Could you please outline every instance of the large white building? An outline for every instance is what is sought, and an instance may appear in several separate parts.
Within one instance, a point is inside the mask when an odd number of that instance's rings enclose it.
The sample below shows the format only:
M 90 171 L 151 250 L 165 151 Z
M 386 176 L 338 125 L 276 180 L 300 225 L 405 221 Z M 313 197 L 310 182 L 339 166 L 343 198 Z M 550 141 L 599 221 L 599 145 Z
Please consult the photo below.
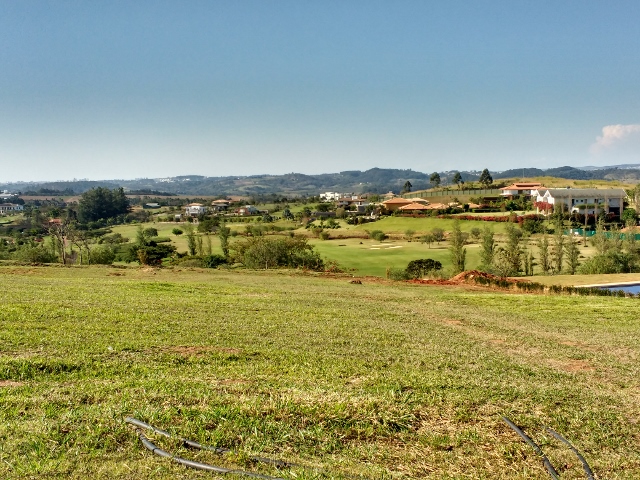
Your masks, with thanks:
M 598 189 L 550 188 L 538 190 L 536 198 L 536 206 L 538 211 L 549 212 L 559 206 L 568 212 L 585 214 L 585 210 L 588 215 L 596 215 L 601 212 L 619 215 L 622 213 L 624 206 L 624 201 L 627 195 L 624 189 L 615 188 L 613 189 Z

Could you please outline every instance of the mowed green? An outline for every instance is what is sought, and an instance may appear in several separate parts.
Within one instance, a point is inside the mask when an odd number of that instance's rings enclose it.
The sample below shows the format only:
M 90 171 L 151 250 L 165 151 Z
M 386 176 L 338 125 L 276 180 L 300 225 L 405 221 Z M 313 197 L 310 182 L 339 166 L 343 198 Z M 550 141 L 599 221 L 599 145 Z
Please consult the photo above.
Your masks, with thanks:
M 240 468 L 286 478 L 476 478 L 539 479 L 547 476 L 538 457 L 500 419 L 504 414 L 523 427 L 542 447 L 564 478 L 583 478 L 580 466 L 568 449 L 544 432 L 547 425 L 566 436 L 580 449 L 599 478 L 640 478 L 640 330 L 637 299 L 504 294 L 474 288 L 429 286 L 366 280 L 352 285 L 348 278 L 302 275 L 286 272 L 262 272 L 3 266 L 0 272 L 0 478 L 217 478 L 209 474 L 190 470 L 147 452 L 123 418 L 129 414 L 185 438 L 234 449 L 237 454 L 220 456 L 184 450 L 180 444 L 151 434 L 157 445 L 183 456 L 231 468 Z M 254 454 L 292 461 L 304 466 L 279 471 L 247 461 Z
M 404 240 L 386 240 L 382 242 L 370 239 L 336 239 L 327 241 L 317 240 L 311 240 L 311 243 L 324 259 L 336 261 L 346 272 L 352 272 L 357 275 L 385 277 L 387 268 L 404 269 L 410 261 L 425 258 L 430 258 L 441 262 L 444 268 L 449 268 L 451 264 L 451 255 L 449 249 L 449 242 L 434 243 L 429 246 L 418 241 L 409 242 Z M 480 247 L 478 243 L 465 246 L 467 253 L 467 261 L 466 265 L 468 269 L 477 268 L 480 263 Z

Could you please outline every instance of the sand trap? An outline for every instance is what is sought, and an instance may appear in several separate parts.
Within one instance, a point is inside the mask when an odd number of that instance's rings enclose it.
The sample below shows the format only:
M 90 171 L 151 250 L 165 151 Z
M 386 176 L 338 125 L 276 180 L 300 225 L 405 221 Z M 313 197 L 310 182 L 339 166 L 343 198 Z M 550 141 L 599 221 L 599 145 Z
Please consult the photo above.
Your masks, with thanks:
M 384 247 L 388 246 L 384 244 L 381 244 L 377 245 L 372 245 L 372 247 Z
M 374 250 L 380 250 L 380 248 L 376 247 L 372 247 L 369 249 Z
M 397 246 L 391 246 L 387 248 L 390 249 L 403 248 L 403 246 L 399 246 L 401 245 Z

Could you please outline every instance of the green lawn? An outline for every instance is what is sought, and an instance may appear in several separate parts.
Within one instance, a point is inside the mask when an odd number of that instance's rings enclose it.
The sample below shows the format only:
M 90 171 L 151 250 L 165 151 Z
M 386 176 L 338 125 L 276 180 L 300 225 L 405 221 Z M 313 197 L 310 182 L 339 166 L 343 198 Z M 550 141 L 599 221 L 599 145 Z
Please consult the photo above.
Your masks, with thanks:
M 385 277 L 387 268 L 405 268 L 410 261 L 418 259 L 429 258 L 440 261 L 446 269 L 451 264 L 449 248 L 449 242 L 433 243 L 430 248 L 426 245 L 416 241 L 410 242 L 402 240 L 386 240 L 382 242 L 369 239 L 338 239 L 325 241 L 314 239 L 310 241 L 324 258 L 335 261 L 349 272 L 353 270 L 356 275 L 364 275 Z M 478 244 L 471 244 L 466 246 L 467 252 L 467 269 L 476 268 L 480 262 Z
M 420 217 L 416 218 L 410 217 L 399 217 L 389 216 L 372 223 L 356 226 L 355 230 L 359 231 L 370 230 L 381 230 L 387 233 L 403 234 L 407 230 L 414 230 L 418 235 L 430 232 L 435 228 L 439 228 L 449 232 L 453 229 L 454 220 L 450 219 L 441 219 L 434 217 Z M 505 233 L 505 223 L 499 222 L 469 221 L 460 221 L 460 227 L 463 232 L 469 232 L 474 228 L 478 228 L 483 229 L 486 225 L 496 233 Z
M 210 474 L 188 470 L 145 450 L 123 419 L 129 414 L 185 438 L 237 450 L 236 456 L 187 451 L 179 444 L 151 434 L 157 445 L 191 459 L 293 479 L 348 478 L 461 478 L 534 479 L 547 478 L 539 458 L 499 419 L 506 414 L 538 442 L 564 478 L 584 478 L 581 467 L 567 448 L 543 431 L 546 424 L 569 438 L 586 457 L 599 479 L 640 478 L 640 363 L 640 325 L 637 319 L 638 299 L 507 294 L 457 287 L 435 287 L 376 281 L 353 286 L 345 277 L 307 276 L 284 272 L 237 272 L 124 268 L 0 267 L 2 314 L 0 318 L 0 478 L 129 478 L 220 478 Z M 276 457 L 307 466 L 278 471 L 246 461 L 249 454 Z

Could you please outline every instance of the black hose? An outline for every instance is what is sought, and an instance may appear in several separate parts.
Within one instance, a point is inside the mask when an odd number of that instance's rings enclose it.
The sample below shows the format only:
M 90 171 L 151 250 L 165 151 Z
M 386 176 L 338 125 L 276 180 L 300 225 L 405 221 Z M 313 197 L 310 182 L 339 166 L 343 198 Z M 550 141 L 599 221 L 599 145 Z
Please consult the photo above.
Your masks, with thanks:
M 137 430 L 138 435 L 144 446 L 153 453 L 159 456 L 169 458 L 178 463 L 184 466 L 195 469 L 222 474 L 233 474 L 268 480 L 285 480 L 279 477 L 274 477 L 246 471 L 229 469 L 186 459 L 172 454 L 158 447 L 149 440 L 138 427 Z
M 551 477 L 555 480 L 559 480 L 559 475 L 549 460 L 544 454 L 538 445 L 529 437 L 517 426 L 506 417 L 503 416 L 502 418 L 504 422 L 522 438 L 527 444 L 533 448 L 537 455 L 542 458 L 543 464 Z
M 215 452 L 220 454 L 229 453 L 233 453 L 233 451 L 227 448 L 207 446 L 194 441 L 183 438 L 179 438 L 183 445 L 190 448 Z M 126 417 L 125 422 L 144 429 L 152 431 L 168 438 L 177 438 L 167 432 L 132 417 Z M 280 468 L 296 467 L 300 467 L 300 465 L 281 460 L 262 457 L 250 456 L 249 459 L 256 462 L 273 465 Z
M 588 480 L 595 480 L 594 475 L 589 465 L 586 460 L 576 448 L 564 437 L 549 427 L 546 427 L 546 430 L 553 436 L 557 439 L 566 444 L 571 450 L 578 458 L 581 462 L 586 475 Z

